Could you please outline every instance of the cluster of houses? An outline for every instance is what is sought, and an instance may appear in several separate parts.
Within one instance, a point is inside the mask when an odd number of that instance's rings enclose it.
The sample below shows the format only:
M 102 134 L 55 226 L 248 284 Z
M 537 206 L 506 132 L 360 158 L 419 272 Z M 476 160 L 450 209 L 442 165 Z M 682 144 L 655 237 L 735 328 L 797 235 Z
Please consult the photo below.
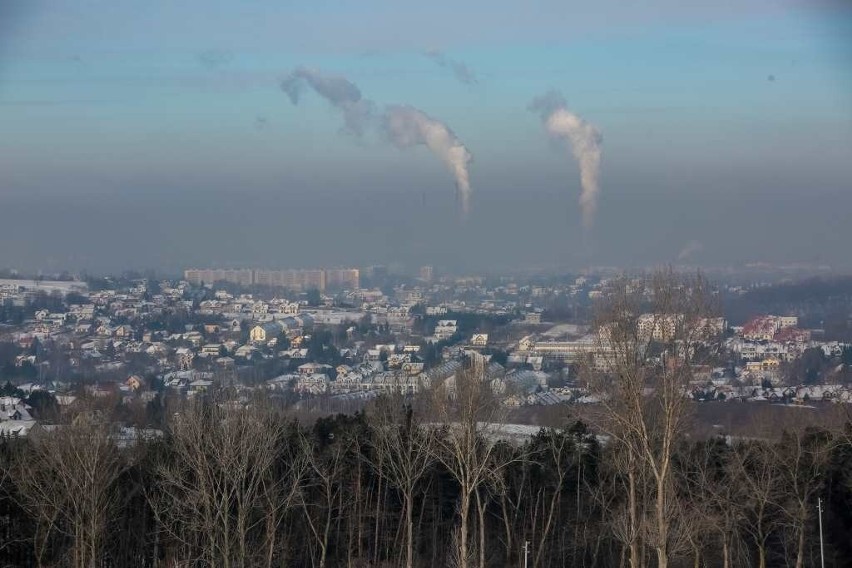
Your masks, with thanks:
M 838 384 L 814 385 L 804 385 L 781 387 L 711 385 L 693 388 L 688 395 L 696 401 L 730 401 L 753 402 L 772 402 L 788 404 L 806 404 L 810 402 L 827 402 L 852 403 L 852 388 L 846 385 Z
M 2 396 L 0 399 L 0 437 L 12 438 L 22 436 L 26 436 L 36 423 L 30 412 L 31 408 L 25 404 L 23 399 L 12 396 Z
M 731 328 L 732 336 L 726 340 L 724 347 L 742 363 L 737 369 L 737 378 L 745 382 L 759 385 L 765 382 L 777 384 L 781 381 L 783 364 L 795 361 L 808 349 L 819 348 L 828 357 L 838 357 L 846 345 L 836 342 L 817 341 L 813 338 L 814 332 L 808 329 L 800 329 L 797 316 L 764 315 L 752 318 L 744 326 L 735 326 Z
M 503 349 L 508 352 L 500 365 L 483 356 L 495 390 L 509 406 L 594 402 L 594 397 L 573 386 L 551 387 L 552 379 L 580 360 L 607 361 L 601 353 L 601 334 L 578 325 L 543 325 L 544 307 L 558 298 L 586 304 L 605 293 L 609 280 L 584 276 L 565 283 L 533 284 L 504 279 L 493 285 L 480 278 L 443 279 L 385 289 L 348 289 L 335 296 L 319 295 L 319 305 L 309 305 L 304 296 L 272 297 L 195 286 L 185 281 L 152 283 L 143 279 L 119 290 L 88 290 L 83 283 L 0 281 L 0 302 L 23 307 L 44 292 L 74 299 L 34 310 L 22 324 L 0 330 L 0 340 L 14 343 L 21 350 L 12 364 L 29 373 L 28 380 L 42 383 L 83 376 L 97 378 L 88 388 L 93 396 L 117 395 L 123 400 L 155 398 L 149 377 L 158 377 L 166 389 L 185 396 L 198 396 L 222 385 L 285 391 L 304 397 L 319 395 L 345 396 L 386 391 L 414 392 L 436 381 L 453 381 L 464 358 Z M 846 345 L 816 341 L 812 330 L 800 329 L 796 316 L 758 316 L 742 326 L 729 328 L 723 319 L 704 322 L 716 332 L 728 332 L 722 346 L 738 361 L 731 371 L 702 383 L 690 395 L 699 400 L 847 400 L 843 386 L 814 391 L 799 386 L 794 393 L 779 386 L 782 365 L 793 362 L 809 348 L 821 348 L 830 358 L 838 355 Z M 458 318 L 452 314 L 512 315 L 509 334 L 462 333 Z M 314 331 L 323 327 L 346 331 L 332 366 L 313 357 L 308 347 Z M 645 316 L 638 323 L 642 335 L 664 340 L 679 322 Z M 384 345 L 357 337 L 362 326 L 382 328 Z M 434 349 L 439 348 L 438 362 L 428 367 L 421 349 Z M 0 414 L 0 423 L 11 430 L 15 414 Z M 435 325 L 414 330 L 420 317 Z M 249 387 L 245 375 L 253 377 Z

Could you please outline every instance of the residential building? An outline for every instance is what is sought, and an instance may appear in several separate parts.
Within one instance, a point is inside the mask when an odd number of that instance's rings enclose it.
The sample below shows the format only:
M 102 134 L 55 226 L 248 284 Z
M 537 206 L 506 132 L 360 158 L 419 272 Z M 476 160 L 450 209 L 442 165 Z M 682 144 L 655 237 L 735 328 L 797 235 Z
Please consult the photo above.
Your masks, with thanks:
M 325 270 L 325 285 L 330 288 L 343 289 L 356 289 L 360 288 L 360 271 L 355 268 L 338 268 Z

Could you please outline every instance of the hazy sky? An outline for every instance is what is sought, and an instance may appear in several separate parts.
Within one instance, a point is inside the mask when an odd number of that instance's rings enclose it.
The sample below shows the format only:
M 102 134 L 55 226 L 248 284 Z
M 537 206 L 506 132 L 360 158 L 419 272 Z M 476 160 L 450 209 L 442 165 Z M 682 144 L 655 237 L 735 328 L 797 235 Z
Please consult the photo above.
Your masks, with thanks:
M 828 262 L 850 268 L 852 192 L 852 12 L 844 2 L 765 0 L 530 1 L 330 2 L 158 0 L 0 0 L 0 267 L 107 270 L 154 267 L 176 270 L 186 265 L 298 266 L 387 262 L 431 263 L 457 269 L 655 263 L 683 258 L 708 264 L 754 260 Z M 471 213 L 465 222 L 458 215 L 453 175 L 424 145 L 398 148 L 378 132 L 346 133 L 341 112 L 308 88 L 294 106 L 278 84 L 298 66 L 350 80 L 380 112 L 388 105 L 409 105 L 447 126 L 470 153 Z M 548 137 L 539 117 L 526 109 L 532 99 L 552 90 L 561 91 L 568 108 L 602 132 L 600 194 L 595 222 L 584 236 L 579 203 L 580 173 L 571 151 Z

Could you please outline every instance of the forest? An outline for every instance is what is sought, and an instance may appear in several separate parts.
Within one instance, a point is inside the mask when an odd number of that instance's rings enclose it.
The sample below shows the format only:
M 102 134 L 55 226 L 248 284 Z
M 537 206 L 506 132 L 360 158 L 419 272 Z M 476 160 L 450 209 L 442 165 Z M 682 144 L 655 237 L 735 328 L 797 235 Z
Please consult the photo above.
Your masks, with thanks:
M 432 417 L 448 422 L 425 422 L 426 411 L 398 397 L 381 398 L 362 413 L 326 417 L 307 425 L 279 410 L 257 404 L 250 412 L 199 400 L 184 407 L 162 436 L 124 438 L 100 416 L 82 415 L 62 428 L 0 443 L 0 566 L 241 566 L 523 566 L 546 566 L 819 566 L 818 498 L 821 502 L 826 566 L 846 566 L 852 554 L 852 447 L 850 430 L 791 429 L 772 439 L 732 440 L 721 438 L 679 440 L 672 453 L 670 487 L 660 523 L 655 472 L 613 439 L 594 434 L 583 422 L 567 422 L 563 429 L 545 428 L 520 443 L 502 434 L 499 406 L 488 401 L 486 391 L 475 386 Z

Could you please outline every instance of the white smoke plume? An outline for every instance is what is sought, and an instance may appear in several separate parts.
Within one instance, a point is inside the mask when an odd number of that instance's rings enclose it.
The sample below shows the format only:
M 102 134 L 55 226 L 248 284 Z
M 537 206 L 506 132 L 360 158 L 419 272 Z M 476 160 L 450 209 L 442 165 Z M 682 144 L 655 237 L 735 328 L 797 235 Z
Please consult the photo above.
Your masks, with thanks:
M 470 67 L 464 63 L 450 58 L 440 50 L 432 49 L 425 52 L 424 55 L 443 68 L 449 68 L 457 80 L 462 83 L 468 85 L 472 85 L 477 83 L 476 75 Z
M 600 190 L 599 182 L 602 136 L 599 130 L 593 125 L 567 109 L 564 99 L 558 93 L 552 92 L 532 100 L 529 109 L 540 114 L 546 130 L 552 137 L 569 142 L 574 157 L 577 161 L 580 169 L 581 185 L 580 205 L 584 226 L 587 230 L 592 227 L 597 207 L 597 201 Z
M 446 124 L 434 119 L 417 109 L 409 106 L 389 106 L 384 114 L 384 128 L 391 141 L 399 148 L 406 148 L 418 145 L 424 145 L 443 162 L 454 177 L 461 202 L 462 215 L 466 217 L 470 209 L 471 188 L 469 178 L 468 166 L 472 159 L 472 155 Z
M 303 87 L 307 85 L 318 94 L 343 113 L 345 126 L 343 131 L 361 136 L 369 126 L 374 117 L 375 109 L 375 104 L 363 97 L 358 87 L 343 77 L 323 74 L 311 69 L 300 67 L 295 70 L 281 82 L 281 88 L 288 96 L 293 104 L 298 104 Z
M 424 145 L 443 162 L 454 176 L 464 216 L 469 212 L 471 191 L 468 169 L 472 156 L 447 125 L 410 106 L 389 106 L 378 116 L 375 103 L 363 97 L 358 87 L 344 77 L 325 75 L 317 71 L 300 67 L 288 75 L 281 83 L 281 88 L 289 97 L 293 104 L 298 104 L 303 89 L 306 85 L 343 113 L 345 126 L 344 131 L 361 136 L 374 127 L 379 128 L 393 144 L 400 148 Z
M 681 250 L 677 256 L 677 261 L 682 262 L 688 260 L 696 254 L 702 251 L 704 247 L 702 243 L 698 241 L 693 240 L 688 242 Z

